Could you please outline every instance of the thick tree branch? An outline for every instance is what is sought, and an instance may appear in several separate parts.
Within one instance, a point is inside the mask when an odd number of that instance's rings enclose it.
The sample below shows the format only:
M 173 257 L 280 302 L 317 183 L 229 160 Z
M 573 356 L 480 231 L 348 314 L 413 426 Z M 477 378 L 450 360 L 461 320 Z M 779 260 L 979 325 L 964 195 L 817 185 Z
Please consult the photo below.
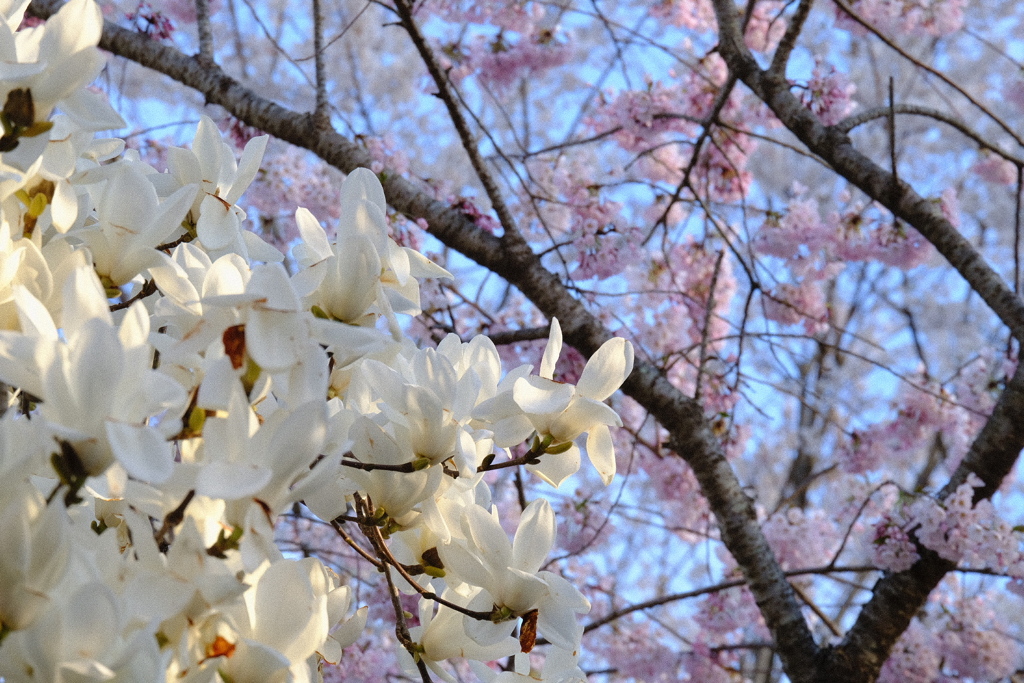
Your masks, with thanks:
M 753 506 L 724 455 L 723 449 L 700 405 L 674 387 L 656 366 L 639 361 L 623 389 L 643 406 L 670 432 L 670 446 L 690 464 L 718 521 L 722 539 L 740 567 L 772 633 L 781 656 L 794 681 L 805 681 L 817 649 L 794 593 L 761 530 Z M 522 238 L 510 239 L 508 232 L 501 240 L 479 229 L 464 213 L 429 196 L 397 174 L 386 174 L 383 183 L 388 200 L 395 209 L 409 216 L 426 219 L 435 237 L 517 286 L 547 317 L 558 316 L 566 341 L 588 357 L 612 335 L 544 266 Z M 100 47 L 166 75 L 202 93 L 208 102 L 223 106 L 237 118 L 276 137 L 309 150 L 344 172 L 372 165 L 367 150 L 332 131 L 317 130 L 308 116 L 285 108 L 258 96 L 214 66 L 208 66 L 141 35 L 106 22 Z M 36 0 L 31 10 L 36 16 L 48 17 L 60 7 L 60 0 Z
M 790 91 L 785 79 L 762 71 L 742 41 L 732 13 L 730 0 L 713 0 L 721 31 L 719 48 L 731 71 L 773 110 L 782 123 L 809 148 L 853 184 L 919 231 L 939 250 L 1010 329 L 1017 341 L 1024 339 L 1024 306 L 1016 295 L 938 210 L 908 186 L 855 149 L 844 131 L 823 126 Z M 840 645 L 821 650 L 812 680 L 831 683 L 874 681 L 895 643 L 937 584 L 956 565 L 923 548 L 922 557 L 909 571 L 883 576 L 874 586 L 873 595 Z M 1016 461 L 1024 445 L 1024 371 L 1020 367 L 1003 392 L 993 412 L 962 463 L 938 497 L 942 501 L 974 472 L 985 484 L 975 491 L 975 501 L 991 496 Z M 795 680 L 798 672 L 788 671 Z

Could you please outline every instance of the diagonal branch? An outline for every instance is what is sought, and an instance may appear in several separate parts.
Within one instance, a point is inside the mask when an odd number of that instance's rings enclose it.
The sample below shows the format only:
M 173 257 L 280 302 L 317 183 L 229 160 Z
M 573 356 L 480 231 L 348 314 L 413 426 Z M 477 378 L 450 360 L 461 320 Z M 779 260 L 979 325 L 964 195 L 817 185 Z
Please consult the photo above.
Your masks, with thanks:
M 761 530 L 750 498 L 745 494 L 700 404 L 683 394 L 653 365 L 639 361 L 623 389 L 643 406 L 669 431 L 671 448 L 689 463 L 718 521 L 722 540 L 737 562 L 765 618 L 779 652 L 794 681 L 807 681 L 817 648 L 792 589 Z M 399 175 L 388 173 L 382 183 L 391 206 L 409 216 L 426 219 L 435 237 L 518 287 L 546 316 L 560 318 L 565 340 L 589 358 L 612 334 L 548 271 L 520 236 L 498 238 L 479 229 L 465 213 L 430 196 Z M 310 117 L 261 98 L 216 67 L 202 63 L 135 33 L 106 22 L 100 47 L 166 75 L 204 94 L 207 102 L 221 105 L 237 118 L 276 137 L 309 150 L 346 173 L 372 162 L 367 150 L 333 131 L 318 130 Z M 48 17 L 61 6 L 60 0 L 36 0 L 30 10 L 39 17 Z

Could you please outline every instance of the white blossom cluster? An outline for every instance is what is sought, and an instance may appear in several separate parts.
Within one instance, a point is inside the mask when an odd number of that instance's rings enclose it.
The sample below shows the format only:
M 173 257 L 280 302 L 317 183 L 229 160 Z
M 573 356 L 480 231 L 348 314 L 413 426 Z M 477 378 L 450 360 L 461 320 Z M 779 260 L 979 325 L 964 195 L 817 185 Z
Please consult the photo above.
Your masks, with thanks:
M 499 522 L 484 475 L 490 469 L 522 464 L 555 487 L 580 467 L 582 435 L 589 458 L 607 484 L 616 473 L 609 427 L 622 424 L 606 401 L 632 371 L 633 347 L 615 338 L 594 354 L 575 387 L 552 380 L 562 336 L 556 320 L 538 374 L 528 365 L 504 372 L 492 341 L 449 336 L 434 349 L 416 349 L 395 316 L 419 313 L 419 278 L 451 277 L 445 270 L 388 237 L 385 197 L 377 176 L 364 168 L 351 173 L 343 185 L 337 238 L 332 241 L 309 211 L 296 212 L 303 242 L 294 248 L 297 272 L 286 271 L 281 254 L 243 227 L 238 201 L 257 173 L 268 138 L 250 140 L 238 162 L 210 119 L 203 118 L 190 149 L 171 148 L 166 172 L 159 172 L 117 139 L 95 139 L 94 132 L 124 125 L 103 98 L 84 88 L 100 71 L 101 14 L 93 0 L 72 0 L 43 25 L 20 29 L 27 1 L 0 0 L 0 103 L 0 377 L 10 401 L 0 423 L 0 672 L 5 681 L 141 681 L 220 682 L 313 681 L 359 637 L 368 616 L 346 584 L 317 558 L 287 558 L 274 543 L 275 519 L 300 502 L 321 519 L 358 534 L 399 591 L 420 595 L 418 624 L 408 631 L 403 652 L 411 671 L 424 664 L 449 681 L 439 662 L 456 657 L 485 662 L 529 651 L 538 632 L 551 643 L 543 673 L 532 670 L 525 654 L 504 674 L 477 665 L 483 680 L 583 681 L 577 661 L 587 600 L 559 574 L 541 570 L 554 543 L 555 515 L 543 497 L 530 503 L 511 542 Z M 509 449 L 526 443 L 526 454 L 513 459 Z

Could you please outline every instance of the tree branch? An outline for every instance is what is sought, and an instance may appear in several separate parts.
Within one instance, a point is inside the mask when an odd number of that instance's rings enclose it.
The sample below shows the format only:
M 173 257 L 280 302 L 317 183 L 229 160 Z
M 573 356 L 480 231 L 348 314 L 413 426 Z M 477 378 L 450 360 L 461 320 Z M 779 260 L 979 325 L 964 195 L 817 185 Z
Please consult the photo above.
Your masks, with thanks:
M 1018 166 L 1024 166 L 1024 159 L 1008 153 L 980 135 L 961 120 L 936 109 L 919 105 L 901 104 L 894 104 L 893 106 L 877 107 L 857 113 L 841 121 L 832 127 L 841 132 L 848 133 L 857 127 L 873 120 L 888 117 L 890 113 L 913 115 L 927 117 L 945 123 L 976 143 L 982 149 L 986 149 Z

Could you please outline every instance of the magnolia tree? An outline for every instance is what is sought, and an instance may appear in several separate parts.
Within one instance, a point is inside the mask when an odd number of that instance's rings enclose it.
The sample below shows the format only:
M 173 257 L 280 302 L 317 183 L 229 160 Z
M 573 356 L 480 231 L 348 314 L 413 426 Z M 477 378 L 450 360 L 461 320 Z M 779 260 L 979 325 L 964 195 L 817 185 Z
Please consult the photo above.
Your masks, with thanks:
M 6 681 L 711 681 L 1014 681 L 1024 669 L 1024 530 L 1015 462 L 1024 445 L 1024 376 L 1016 367 L 1024 326 L 1020 265 L 1024 84 L 1018 3 L 993 2 L 968 13 L 963 0 L 358 1 L 143 1 L 0 1 L 0 390 L 0 678 Z

